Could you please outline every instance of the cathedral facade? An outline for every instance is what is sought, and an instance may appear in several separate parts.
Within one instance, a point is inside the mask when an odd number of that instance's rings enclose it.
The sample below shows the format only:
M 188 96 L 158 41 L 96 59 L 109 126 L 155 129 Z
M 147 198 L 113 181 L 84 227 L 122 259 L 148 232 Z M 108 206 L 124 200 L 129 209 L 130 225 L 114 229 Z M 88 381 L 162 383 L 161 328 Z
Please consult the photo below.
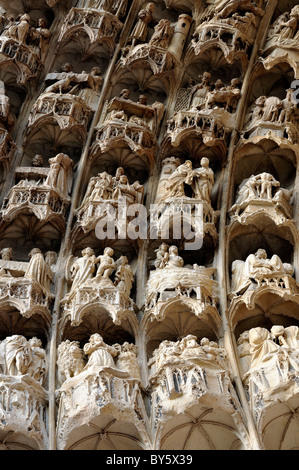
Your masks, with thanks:
M 0 443 L 2 450 L 128 450 L 132 451 L 251 450 L 299 450 L 299 243 L 298 220 L 299 186 L 297 166 L 299 162 L 299 0 L 89 0 L 0 0 Z

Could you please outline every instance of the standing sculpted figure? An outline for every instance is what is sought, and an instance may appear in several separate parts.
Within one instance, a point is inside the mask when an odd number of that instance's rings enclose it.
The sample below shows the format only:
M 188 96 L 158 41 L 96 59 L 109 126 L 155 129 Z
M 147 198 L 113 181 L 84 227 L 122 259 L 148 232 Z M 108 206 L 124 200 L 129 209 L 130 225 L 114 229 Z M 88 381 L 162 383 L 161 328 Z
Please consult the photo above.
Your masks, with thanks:
M 99 201 L 103 199 L 107 200 L 111 199 L 112 193 L 112 184 L 113 178 L 105 171 L 100 173 L 96 177 L 92 177 L 89 182 L 82 204 L 83 205 L 89 202 L 94 201 Z
M 112 199 L 117 199 L 115 200 L 121 199 L 127 203 L 129 204 L 133 204 L 137 202 L 138 194 L 137 190 L 135 189 L 135 185 L 130 185 L 129 181 L 127 176 L 123 174 L 119 177 L 119 181 L 114 190 L 112 194 Z
M 22 375 L 26 374 L 27 371 L 32 358 L 31 350 L 25 337 L 21 335 L 12 335 L 14 336 L 7 337 L 5 341 L 5 354 L 7 373 L 12 376 Z
M 166 49 L 169 45 L 174 32 L 174 27 L 172 27 L 170 21 L 166 19 L 161 19 L 154 29 L 154 32 L 149 42 L 150 45 L 152 45 Z
M 41 340 L 36 337 L 34 337 L 28 340 L 22 335 L 15 335 L 7 337 L 1 344 L 0 359 L 3 366 L 3 373 L 12 376 L 16 376 L 28 374 L 30 376 L 38 382 L 42 384 L 47 368 L 47 362 L 45 350 L 43 349 Z
M 145 43 L 147 40 L 148 26 L 153 20 L 153 13 L 155 9 L 155 3 L 147 3 L 145 7 L 138 14 L 138 20 L 131 34 L 129 39 L 133 47 L 139 42 Z
M 50 170 L 45 182 L 45 185 L 49 186 L 64 196 L 66 196 L 70 193 L 71 187 L 72 177 L 72 173 L 73 161 L 66 155 L 60 152 L 56 157 L 49 159 L 50 166 Z
M 245 374 L 250 368 L 251 361 L 251 357 L 249 339 L 249 331 L 244 331 L 239 337 L 237 343 L 241 369 L 242 374 Z
M 210 203 L 210 197 L 212 189 L 214 182 L 214 174 L 213 170 L 209 166 L 209 160 L 205 157 L 201 159 L 201 167 L 194 170 L 194 176 L 193 181 L 192 188 L 194 192 L 194 198 L 199 199 L 206 201 Z
M 88 280 L 92 279 L 94 272 L 95 272 L 97 259 L 92 248 L 88 247 L 81 251 L 82 256 L 76 260 L 71 267 L 71 273 L 72 283 L 71 292 L 72 292 L 83 284 Z
M 124 292 L 129 296 L 131 291 L 134 280 L 134 276 L 131 268 L 129 264 L 128 265 L 128 260 L 126 256 L 121 256 L 118 260 L 116 264 L 117 268 L 115 275 L 115 284 L 118 289 Z
M 48 28 L 47 27 L 47 21 L 43 18 L 39 18 L 38 23 L 38 27 L 31 30 L 31 39 L 37 44 L 38 52 L 42 61 L 45 59 L 47 48 L 51 34 Z
M 3 34 L 3 35 L 15 40 L 21 44 L 23 45 L 27 43 L 26 42 L 29 36 L 30 30 L 30 17 L 28 14 L 24 14 L 20 17 L 19 21 L 15 21 L 10 25 L 8 25 L 8 27 Z
M 262 119 L 263 121 L 267 121 L 274 122 L 278 120 L 280 111 L 281 111 L 282 107 L 282 101 L 278 98 L 274 96 L 273 96 L 266 98 L 264 106 L 264 111 Z
M 33 377 L 37 382 L 42 383 L 47 369 L 47 359 L 45 350 L 42 347 L 42 341 L 36 337 L 32 337 L 28 342 L 32 352 L 32 359 L 27 371 L 27 373 Z
M 28 267 L 23 277 L 29 279 L 32 281 L 36 282 L 46 294 L 50 294 L 50 278 L 48 272 L 48 267 L 45 261 L 43 254 L 39 248 L 33 248 L 28 255 L 29 259 L 30 259 Z
M 199 84 L 195 85 L 192 90 L 191 112 L 192 111 L 196 111 L 201 109 L 201 108 L 205 103 L 206 98 L 207 94 L 210 90 L 210 84 L 211 74 L 208 72 L 204 72 L 204 73 Z

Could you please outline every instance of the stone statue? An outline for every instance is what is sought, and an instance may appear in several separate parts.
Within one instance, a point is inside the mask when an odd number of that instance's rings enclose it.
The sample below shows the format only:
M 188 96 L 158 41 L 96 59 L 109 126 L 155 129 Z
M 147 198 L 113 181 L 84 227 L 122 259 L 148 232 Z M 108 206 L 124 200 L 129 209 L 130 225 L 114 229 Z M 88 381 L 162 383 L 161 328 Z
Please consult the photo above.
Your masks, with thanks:
M 32 359 L 32 354 L 28 342 L 24 336 L 20 335 L 14 335 L 6 338 L 5 350 L 6 354 L 5 353 L 7 371 L 8 375 L 14 376 L 26 374 L 30 363 Z
M 14 376 L 24 375 L 27 374 L 39 383 L 42 384 L 47 370 L 47 362 L 46 353 L 42 346 L 42 342 L 36 336 L 28 340 L 23 335 L 14 335 L 7 337 L 1 342 L 0 353 L 0 363 L 2 363 L 3 373 L 7 375 Z
M 95 251 L 88 247 L 81 251 L 82 257 L 76 259 L 73 263 L 70 269 L 72 282 L 71 292 L 73 292 L 87 281 L 92 279 L 94 273 L 96 268 L 97 259 L 93 252 Z
M 253 175 L 249 178 L 243 181 L 239 188 L 238 195 L 237 194 L 236 204 L 241 204 L 247 200 L 257 199 L 263 199 L 272 200 L 273 196 L 273 188 L 277 188 L 280 187 L 280 183 L 269 173 L 264 172 L 258 175 Z
M 192 90 L 191 112 L 192 111 L 197 111 L 201 109 L 204 105 L 206 101 L 207 94 L 210 90 L 210 84 L 211 74 L 208 72 L 204 72 L 204 73 L 199 84 L 195 85 Z
M 96 333 L 90 336 L 89 342 L 85 344 L 83 350 L 85 354 L 89 357 L 85 369 L 94 370 L 94 372 L 98 372 L 99 369 L 105 367 L 111 368 L 115 369 L 115 365 L 113 357 L 117 356 L 118 351 L 115 347 L 107 345 L 100 334 Z
M 169 257 L 168 248 L 170 247 L 165 243 L 163 242 L 157 250 L 155 250 L 156 254 L 156 260 L 154 261 L 154 265 L 156 269 L 162 269 L 166 267 Z
M 214 174 L 213 170 L 209 166 L 209 160 L 205 157 L 201 159 L 201 167 L 194 169 L 194 173 L 192 187 L 194 194 L 194 199 L 200 199 L 206 201 L 210 204 L 210 198 L 212 189 L 214 182 Z
M 27 371 L 27 373 L 31 376 L 38 382 L 42 385 L 47 369 L 47 359 L 45 350 L 42 347 L 42 341 L 36 337 L 34 337 L 28 340 L 32 353 L 32 359 Z
M 169 247 L 169 253 L 168 260 L 166 264 L 166 268 L 180 268 L 184 266 L 184 262 L 183 258 L 179 256 L 177 246 L 173 245 Z
M 60 382 L 64 382 L 64 381 L 76 376 L 82 372 L 85 366 L 84 355 L 82 350 L 78 341 L 66 340 L 59 345 L 57 350 L 58 356 L 57 363 Z
M 148 29 L 148 25 L 153 22 L 153 13 L 155 9 L 155 3 L 147 3 L 145 7 L 138 13 L 138 20 L 129 38 L 129 39 L 133 48 L 137 42 L 145 43 L 147 40 Z
M 136 185 L 135 184 L 131 185 L 130 186 L 129 181 L 126 175 L 122 175 L 119 177 L 119 181 L 114 190 L 112 194 L 112 199 L 118 200 L 121 199 L 124 203 L 124 201 L 128 204 L 133 204 L 137 202 L 138 198 L 138 193 L 136 189 L 135 190 Z M 138 181 L 137 184 L 138 186 Z
M 224 107 L 225 110 L 231 113 L 235 112 L 237 108 L 237 104 L 241 94 L 240 85 L 240 80 L 237 78 L 231 80 L 231 84 L 227 86 L 223 85 L 221 81 L 216 82 L 213 90 L 208 92 L 206 96 L 205 105 L 205 109 L 210 109 L 216 107 Z
M 177 246 L 173 245 L 169 247 L 166 243 L 162 243 L 159 248 L 156 252 L 156 260 L 154 261 L 154 265 L 156 269 L 172 268 L 180 268 L 184 266 L 184 261 L 182 257 L 178 255 L 178 250 Z
M 48 45 L 51 35 L 50 31 L 47 27 L 47 21 L 43 18 L 39 18 L 38 23 L 38 27 L 36 28 L 32 28 L 31 33 L 31 40 L 35 43 L 37 44 L 37 47 L 38 53 L 43 62 L 46 56 Z
M 116 262 L 115 285 L 119 290 L 125 292 L 129 297 L 131 291 L 134 280 L 134 276 L 131 268 L 129 264 L 128 265 L 128 260 L 126 256 L 121 256 Z
M 167 182 L 165 187 L 167 191 L 166 196 L 167 198 L 176 197 L 176 198 L 181 197 L 185 197 L 185 193 L 184 184 L 191 185 L 193 181 L 194 173 L 191 160 L 186 160 L 185 163 L 181 164 L 173 173 L 169 178 Z
M 269 331 L 264 328 L 258 327 L 250 330 L 249 333 L 249 339 L 251 358 L 251 369 L 255 367 L 260 365 L 273 357 L 280 347 L 271 340 L 271 336 Z
M 1 120 L 6 121 L 8 118 L 10 110 L 10 101 L 8 97 L 6 96 L 5 85 L 3 81 L 0 81 L 0 116 Z
M 271 329 L 271 338 L 274 340 L 278 339 L 278 344 L 286 348 L 297 350 L 299 345 L 299 327 L 297 326 L 292 326 L 286 327 L 286 328 L 280 325 L 274 325 Z
M 30 16 L 27 14 L 23 14 L 20 18 L 18 22 L 15 22 L 7 28 L 3 35 L 15 40 L 20 44 L 22 45 L 26 44 L 26 42 L 29 36 L 30 30 Z
M 71 190 L 72 178 L 72 173 L 73 161 L 66 155 L 60 152 L 56 157 L 49 159 L 50 166 L 50 170 L 44 184 L 52 188 L 64 197 L 67 197 Z
M 243 293 L 254 279 L 261 279 L 265 276 L 269 275 L 273 276 L 290 275 L 294 274 L 292 266 L 287 263 L 282 263 L 281 259 L 277 255 L 273 255 L 271 259 L 267 259 L 267 252 L 263 249 L 259 249 L 256 253 L 248 256 L 245 262 L 243 262 L 238 260 L 233 263 L 232 270 L 232 290 L 237 293 Z
M 137 346 L 131 343 L 126 342 L 121 345 L 120 349 L 120 353 L 118 355 L 116 365 L 117 368 L 128 372 L 131 378 L 135 378 L 139 380 L 141 379 L 140 369 L 137 358 Z
M 288 88 L 286 97 L 282 102 L 282 108 L 278 121 L 280 123 L 290 122 L 292 117 L 297 115 L 296 111 L 297 109 L 297 105 L 295 101 L 293 99 L 293 94 L 294 90 L 293 89 L 289 89 Z
M 31 162 L 31 166 L 36 168 L 40 168 L 44 166 L 44 160 L 42 155 L 37 154 L 32 158 Z
M 28 267 L 23 277 L 37 283 L 46 295 L 50 293 L 50 283 L 51 279 L 49 276 L 49 268 L 46 263 L 43 254 L 39 248 L 35 248 L 30 251 L 28 256 L 30 260 Z
M 256 368 L 262 367 L 264 368 L 271 359 L 280 357 L 279 362 L 281 362 L 283 358 L 290 362 L 294 369 L 298 371 L 298 358 L 297 353 L 299 342 L 299 328 L 296 326 L 285 327 L 281 325 L 273 325 L 270 331 L 270 333 L 266 328 L 260 327 L 253 328 L 248 331 L 244 331 L 240 336 L 237 342 L 242 372 L 244 374 Z
M 166 19 L 161 19 L 154 29 L 154 32 L 149 42 L 150 45 L 167 49 L 169 45 L 174 32 L 174 27 L 172 27 L 170 21 Z
M 4 260 L 8 261 L 12 259 L 12 248 L 8 247 L 10 248 L 3 248 L 0 253 L 1 255 L 2 260 Z
M 115 264 L 113 257 L 114 251 L 111 247 L 106 247 L 103 254 L 98 257 L 96 261 L 98 263 L 99 261 L 99 266 L 96 273 L 95 280 L 96 282 L 103 281 L 110 281 L 110 276 L 115 269 L 116 267 L 116 262 Z
M 274 122 L 278 121 L 278 119 L 280 112 L 282 108 L 282 101 L 278 98 L 274 96 L 273 96 L 266 98 L 264 106 L 263 115 L 262 120 L 265 121 Z
M 239 337 L 237 341 L 237 344 L 239 356 L 241 371 L 242 374 L 244 374 L 250 369 L 251 359 L 251 354 L 250 349 L 251 347 L 249 343 L 249 331 L 244 331 Z
M 278 26 L 279 30 L 279 37 L 278 41 L 281 41 L 292 40 L 297 32 L 298 28 L 299 16 L 299 9 L 297 4 L 286 17 L 282 14 L 279 18 Z
M 99 173 L 97 177 L 92 177 L 89 182 L 84 199 L 82 203 L 82 206 L 89 202 L 96 201 L 107 200 L 112 198 L 112 187 L 113 179 L 111 175 L 104 171 L 105 172 Z

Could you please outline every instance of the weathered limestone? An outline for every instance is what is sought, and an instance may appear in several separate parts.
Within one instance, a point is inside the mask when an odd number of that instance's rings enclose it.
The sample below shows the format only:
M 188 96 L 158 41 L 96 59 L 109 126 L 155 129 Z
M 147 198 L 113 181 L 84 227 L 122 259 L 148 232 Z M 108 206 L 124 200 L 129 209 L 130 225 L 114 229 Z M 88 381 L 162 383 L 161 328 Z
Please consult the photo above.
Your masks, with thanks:
M 177 451 L 202 450 L 298 450 L 299 360 L 298 219 L 298 45 L 299 7 L 296 2 L 255 0 L 156 0 L 152 2 L 120 0 L 1 0 L 0 5 L 0 423 L 0 449 L 69 450 L 154 450 Z

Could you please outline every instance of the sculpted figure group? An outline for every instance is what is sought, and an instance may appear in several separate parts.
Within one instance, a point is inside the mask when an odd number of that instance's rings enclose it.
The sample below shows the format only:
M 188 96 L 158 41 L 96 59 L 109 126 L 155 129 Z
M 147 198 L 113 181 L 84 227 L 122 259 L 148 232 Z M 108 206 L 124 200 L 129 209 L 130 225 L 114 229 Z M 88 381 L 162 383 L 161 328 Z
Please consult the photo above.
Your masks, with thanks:
M 291 264 L 287 263 L 283 263 L 279 256 L 274 255 L 268 260 L 266 251 L 264 249 L 260 249 L 254 254 L 250 254 L 247 258 L 245 262 L 238 260 L 234 261 L 232 267 L 232 291 L 236 293 L 243 293 L 251 285 L 252 281 L 269 276 L 279 277 L 280 276 L 293 274 L 293 268 Z
M 244 331 L 240 336 L 237 343 L 242 371 L 244 373 L 248 372 L 260 367 L 265 367 L 270 360 L 278 357 L 278 354 L 282 354 L 286 359 L 290 361 L 294 369 L 298 371 L 299 363 L 295 357 L 298 350 L 299 342 L 299 330 L 298 326 L 291 326 L 285 327 L 281 325 L 274 325 L 269 332 L 267 328 L 259 327 Z
M 210 197 L 214 181 L 214 172 L 209 166 L 209 160 L 204 157 L 200 160 L 201 167 L 193 169 L 192 161 L 187 160 L 182 164 L 177 167 L 177 168 L 169 178 L 165 186 L 166 190 L 164 200 L 171 198 L 182 198 L 186 197 L 185 192 L 185 185 L 191 186 L 193 193 L 193 198 L 205 201 L 210 203 Z
M 102 255 L 96 257 L 93 250 L 89 247 L 82 250 L 82 257 L 71 259 L 69 270 L 67 277 L 71 279 L 72 283 L 71 289 L 69 295 L 76 291 L 79 287 L 90 285 L 95 287 L 100 286 L 110 287 L 114 286 L 119 290 L 129 295 L 134 281 L 134 276 L 126 256 L 122 256 L 115 262 L 113 258 L 114 251 L 111 247 L 106 247 Z M 115 271 L 114 284 L 110 278 L 110 277 Z
M 297 43 L 299 38 L 298 30 L 299 20 L 299 9 L 298 5 L 295 5 L 290 12 L 286 12 L 282 14 L 275 20 L 273 24 L 268 31 L 267 41 L 274 40 L 278 43 Z
M 90 202 L 97 202 L 105 200 L 121 202 L 127 204 L 141 203 L 143 196 L 143 186 L 137 181 L 130 185 L 127 175 L 126 177 L 123 167 L 119 167 L 116 171 L 115 176 L 113 176 L 104 171 L 97 176 L 90 179 L 84 198 L 80 207 L 80 209 L 84 208 Z
M 74 341 L 66 340 L 58 346 L 58 360 L 57 360 L 59 379 L 61 383 L 75 377 L 93 373 L 97 374 L 102 370 L 106 370 L 114 375 L 124 378 L 131 378 L 140 379 L 140 374 L 137 356 L 137 347 L 133 344 L 126 342 L 121 345 L 117 343 L 110 345 L 106 344 L 102 337 L 99 333 L 95 333 L 90 336 L 89 340 L 82 349 L 78 341 Z
M 46 252 L 45 257 L 39 248 L 33 248 L 28 255 L 29 263 L 25 263 L 14 261 L 12 261 L 12 248 L 5 248 L 1 250 L 0 271 L 0 279 L 1 281 L 12 279 L 27 279 L 37 284 L 44 293 L 47 296 L 51 295 L 51 283 L 54 276 L 57 254 L 52 251 Z M 19 276 L 21 272 L 22 276 Z
M 0 374 L 11 376 L 17 376 L 28 375 L 41 384 L 43 383 L 47 370 L 48 363 L 45 350 L 43 349 L 41 340 L 36 337 L 33 337 L 28 340 L 22 335 L 15 335 L 4 338 L 6 339 L 0 341 Z
M 180 340 L 176 341 L 165 340 L 161 342 L 158 348 L 154 350 L 153 355 L 149 362 L 150 365 L 154 363 L 156 364 L 156 370 L 158 371 L 168 366 L 179 362 L 183 363 L 186 362 L 190 362 L 195 364 L 208 365 L 220 367 L 225 367 L 225 353 L 224 349 L 219 347 L 218 343 L 212 341 L 205 337 L 198 342 L 198 338 L 195 336 L 190 334 Z
M 255 100 L 254 104 L 253 104 L 247 117 L 247 125 L 252 127 L 260 122 L 268 122 L 280 124 L 284 124 L 298 119 L 297 105 L 293 98 L 294 89 L 288 89 L 287 91 L 286 98 L 282 100 L 280 98 L 273 96 L 268 97 L 264 96 L 261 96 Z
M 169 247 L 166 243 L 162 243 L 156 251 L 156 259 L 154 265 L 156 269 L 173 268 L 179 268 L 184 266 L 184 261 L 182 257 L 178 255 L 178 250 L 177 246 L 173 245 Z
M 136 102 L 130 99 L 130 90 L 126 88 L 120 91 L 119 96 L 112 99 L 109 103 L 107 109 L 108 112 L 107 117 L 107 121 L 113 121 L 115 120 L 138 125 L 154 132 L 158 129 L 160 123 L 164 113 L 164 107 L 163 103 L 157 101 L 150 105 L 149 106 L 147 96 L 144 94 L 139 95 L 138 101 Z
M 191 102 L 190 111 L 202 111 L 212 109 L 216 107 L 223 108 L 233 114 L 236 110 L 237 104 L 241 94 L 240 85 L 241 81 L 237 78 L 232 79 L 230 85 L 225 85 L 219 78 L 215 83 L 211 83 L 211 74 L 208 72 L 204 72 L 203 76 L 199 76 L 199 84 L 194 84 L 192 79 L 189 83 Z
M 32 167 L 36 169 L 32 173 L 36 174 L 35 180 L 32 176 L 28 179 L 27 177 L 21 179 L 12 189 L 19 189 L 24 188 L 26 189 L 35 187 L 54 190 L 59 197 L 64 201 L 69 200 L 69 195 L 71 191 L 73 179 L 73 160 L 63 153 L 59 153 L 54 157 L 49 159 L 49 169 L 46 176 L 42 173 L 40 173 L 38 169 L 43 167 L 43 155 L 36 155 L 32 160 Z M 13 194 L 13 201 L 14 203 L 17 197 Z M 10 203 L 9 198 L 8 200 L 8 206 Z
M 31 17 L 27 14 L 21 14 L 16 18 L 7 15 L 5 11 L 2 8 L 1 17 L 1 36 L 14 40 L 21 45 L 27 45 L 40 57 L 43 62 L 47 53 L 47 49 L 51 34 L 47 26 L 47 22 L 45 18 L 39 18 L 36 27 L 31 26 Z

